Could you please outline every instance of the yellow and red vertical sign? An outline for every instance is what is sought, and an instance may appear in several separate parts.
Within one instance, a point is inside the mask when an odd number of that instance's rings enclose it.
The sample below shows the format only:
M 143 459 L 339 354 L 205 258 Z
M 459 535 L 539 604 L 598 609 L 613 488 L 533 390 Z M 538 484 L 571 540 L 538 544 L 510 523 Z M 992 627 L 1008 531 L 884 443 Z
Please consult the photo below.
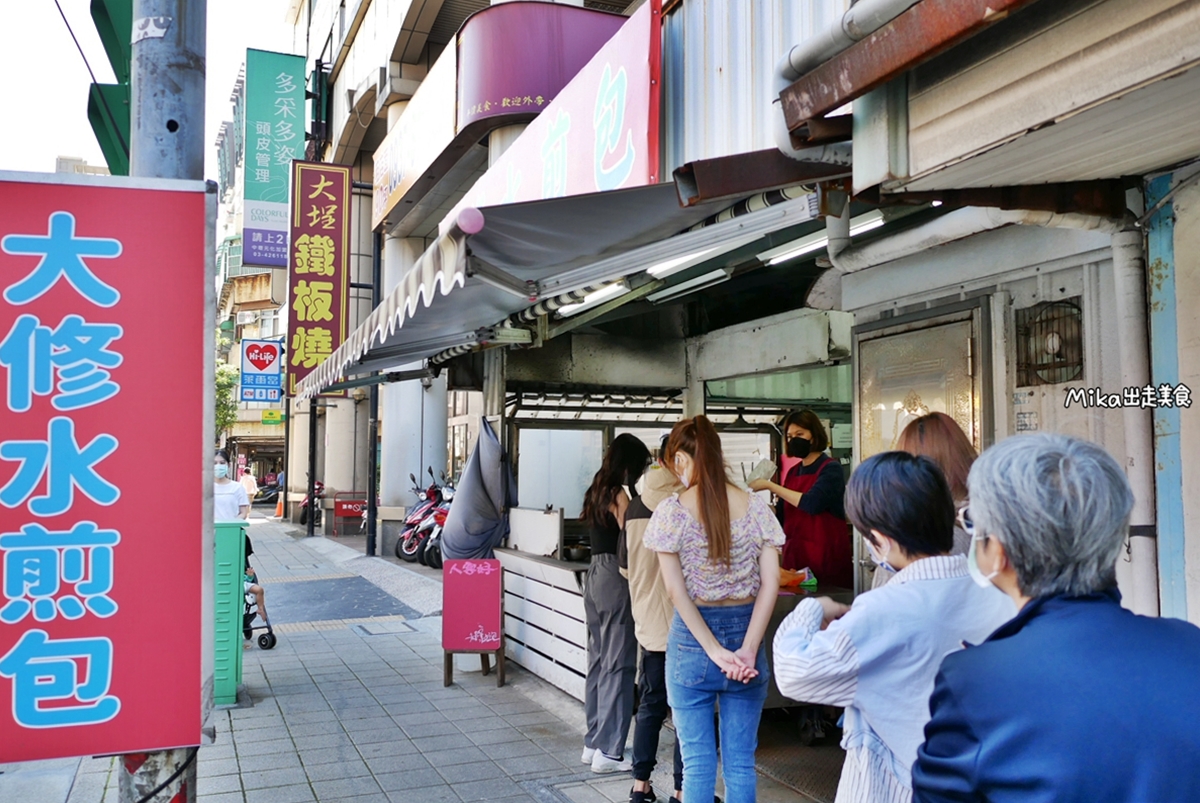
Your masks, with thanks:
M 289 346 L 287 360 L 287 395 L 295 395 L 298 384 L 338 348 L 346 338 L 348 322 L 351 176 L 349 167 L 323 163 L 294 161 L 292 165 L 291 228 L 289 263 Z

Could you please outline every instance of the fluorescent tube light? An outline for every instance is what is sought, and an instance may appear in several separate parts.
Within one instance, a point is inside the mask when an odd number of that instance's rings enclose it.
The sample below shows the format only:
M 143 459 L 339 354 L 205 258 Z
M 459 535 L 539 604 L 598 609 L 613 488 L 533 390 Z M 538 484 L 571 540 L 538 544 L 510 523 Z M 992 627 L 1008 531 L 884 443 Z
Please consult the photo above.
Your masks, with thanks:
M 691 292 L 699 291 L 723 282 L 730 278 L 731 272 L 726 269 L 719 269 L 673 286 L 668 287 L 647 295 L 647 300 L 652 303 L 658 303 Z
M 875 229 L 883 225 L 885 223 L 881 210 L 874 210 L 850 221 L 850 225 L 849 232 L 851 236 Z
M 818 231 L 757 255 L 758 259 L 769 265 L 775 265 L 792 260 L 800 256 L 826 248 L 828 244 L 828 239 L 825 231 Z M 873 210 L 850 221 L 849 233 L 851 237 L 882 226 L 885 222 L 881 211 Z
M 666 260 L 647 269 L 646 272 L 656 278 L 663 278 L 686 269 L 721 250 L 721 245 Z
M 759 259 L 770 265 L 775 265 L 805 254 L 823 249 L 827 246 L 828 240 L 824 230 L 822 230 L 757 255 Z
M 567 317 L 597 306 L 607 301 L 630 292 L 627 282 L 620 281 L 601 288 L 586 295 L 581 302 L 565 305 L 556 310 L 561 317 Z

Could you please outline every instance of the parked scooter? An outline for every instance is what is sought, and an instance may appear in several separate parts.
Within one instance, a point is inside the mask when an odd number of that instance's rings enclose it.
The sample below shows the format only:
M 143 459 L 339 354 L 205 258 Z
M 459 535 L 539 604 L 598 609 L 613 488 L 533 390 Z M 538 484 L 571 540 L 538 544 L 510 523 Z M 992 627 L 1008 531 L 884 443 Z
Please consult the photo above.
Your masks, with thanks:
M 317 501 L 315 505 L 310 505 L 310 500 L 307 494 L 301 502 L 299 523 L 303 525 L 307 523 L 310 512 L 309 508 L 313 507 L 313 517 L 314 525 L 319 527 L 321 523 L 322 507 L 320 502 L 324 497 L 324 484 L 320 481 L 314 481 L 314 495 Z
M 253 504 L 275 504 L 279 498 L 280 489 L 278 485 L 263 485 L 253 500 L 251 500 Z
M 418 497 L 418 503 L 409 512 L 405 519 L 404 526 L 397 541 L 395 549 L 397 557 L 407 562 L 417 562 L 420 551 L 424 544 L 424 536 L 418 539 L 414 537 L 431 510 L 441 501 L 441 490 L 435 482 L 426 489 L 421 489 L 414 474 L 409 474 L 413 484 L 413 493 Z
M 422 502 L 415 507 L 406 521 L 406 527 L 397 546 L 397 552 L 403 559 L 440 568 L 440 533 L 446 519 L 454 491 L 443 475 L 442 484 L 438 482 L 429 468 L 432 484 L 424 492 L 418 492 Z M 431 552 L 430 543 L 437 545 Z M 417 480 L 410 474 L 415 486 Z
M 443 564 L 441 549 L 442 534 L 444 527 L 454 495 L 454 489 L 443 472 L 442 476 L 441 495 L 442 499 L 433 509 L 428 517 L 433 520 L 428 536 L 425 540 L 425 544 L 418 558 L 421 563 L 430 567 L 440 569 Z M 433 478 L 432 468 L 429 472 Z

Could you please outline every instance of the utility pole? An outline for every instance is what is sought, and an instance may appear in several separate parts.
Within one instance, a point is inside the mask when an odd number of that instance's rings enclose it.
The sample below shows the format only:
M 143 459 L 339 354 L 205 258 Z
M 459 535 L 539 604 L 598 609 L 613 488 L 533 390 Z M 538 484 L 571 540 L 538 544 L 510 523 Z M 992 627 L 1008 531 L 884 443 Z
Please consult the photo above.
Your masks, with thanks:
M 204 124 L 207 0 L 134 0 L 132 50 L 130 176 L 204 180 Z
M 205 69 L 207 9 L 205 0 L 133 0 L 130 103 L 130 177 L 204 180 Z M 156 752 L 124 755 L 119 758 L 119 803 L 163 803 L 170 802 L 193 803 L 196 799 L 196 746 Z

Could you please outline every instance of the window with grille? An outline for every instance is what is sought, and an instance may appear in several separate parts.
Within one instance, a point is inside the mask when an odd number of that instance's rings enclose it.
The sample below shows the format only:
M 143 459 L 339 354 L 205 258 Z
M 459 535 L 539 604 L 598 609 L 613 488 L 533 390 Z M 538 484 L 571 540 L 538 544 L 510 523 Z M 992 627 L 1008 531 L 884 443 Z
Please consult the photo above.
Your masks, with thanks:
M 1083 331 L 1081 297 L 1076 297 L 1050 302 L 1044 302 L 1015 311 L 1015 329 L 1017 344 L 1017 387 L 1082 381 L 1083 377 Z

